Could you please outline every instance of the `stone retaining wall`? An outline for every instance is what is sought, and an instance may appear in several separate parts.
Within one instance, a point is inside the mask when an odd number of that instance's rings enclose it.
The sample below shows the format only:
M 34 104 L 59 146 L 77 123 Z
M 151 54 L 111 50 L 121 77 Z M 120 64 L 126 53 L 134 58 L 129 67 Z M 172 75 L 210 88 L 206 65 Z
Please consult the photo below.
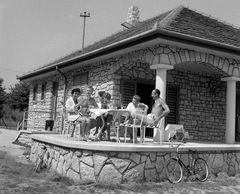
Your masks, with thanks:
M 99 182 L 115 184 L 130 182 L 148 182 L 153 181 L 153 182 L 166 180 L 164 169 L 164 166 L 169 159 L 176 154 L 173 152 L 125 152 L 93 151 L 80 149 L 66 148 L 34 140 L 31 150 L 30 160 L 35 163 L 38 157 L 42 152 L 43 147 L 47 148 L 44 158 L 48 168 L 62 175 L 70 178 L 78 182 Z M 210 174 L 216 174 L 220 172 L 225 172 L 230 176 L 240 172 L 240 151 L 199 151 L 199 156 L 205 159 L 208 163 L 210 171 Z M 182 160 L 187 163 L 190 157 L 188 153 L 184 152 L 181 155 Z

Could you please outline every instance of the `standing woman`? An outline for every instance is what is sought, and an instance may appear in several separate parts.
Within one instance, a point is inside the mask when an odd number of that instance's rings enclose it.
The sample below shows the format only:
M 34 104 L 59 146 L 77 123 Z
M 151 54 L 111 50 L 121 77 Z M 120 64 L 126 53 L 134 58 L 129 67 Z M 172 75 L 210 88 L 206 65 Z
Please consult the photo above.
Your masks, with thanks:
M 66 110 L 68 114 L 68 121 L 74 121 L 79 122 L 81 126 L 80 127 L 80 132 L 79 130 L 80 136 L 79 134 L 80 140 L 83 140 L 83 136 L 84 136 L 83 132 L 85 131 L 86 125 L 86 119 L 79 114 L 81 107 L 77 100 L 81 93 L 81 90 L 78 88 L 76 88 L 71 91 L 71 97 L 67 99 L 66 104 Z M 75 128 L 70 136 L 71 138 L 73 134 Z

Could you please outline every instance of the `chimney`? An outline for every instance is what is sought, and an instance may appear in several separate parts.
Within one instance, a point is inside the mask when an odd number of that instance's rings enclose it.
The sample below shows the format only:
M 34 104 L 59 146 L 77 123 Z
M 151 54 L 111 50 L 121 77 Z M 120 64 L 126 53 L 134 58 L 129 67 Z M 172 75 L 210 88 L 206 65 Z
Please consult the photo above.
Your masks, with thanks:
M 128 23 L 132 26 L 136 25 L 139 21 L 139 8 L 136 6 L 132 6 L 128 9 L 127 22 Z

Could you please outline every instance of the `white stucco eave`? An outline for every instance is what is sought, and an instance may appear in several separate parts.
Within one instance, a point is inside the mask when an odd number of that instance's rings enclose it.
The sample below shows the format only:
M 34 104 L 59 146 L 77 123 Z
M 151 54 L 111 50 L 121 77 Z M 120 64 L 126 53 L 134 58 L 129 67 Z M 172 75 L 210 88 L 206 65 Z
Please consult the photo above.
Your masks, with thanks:
M 225 77 L 220 79 L 222 80 L 220 81 L 237 81 L 235 82 L 240 81 L 240 77 Z
M 165 30 L 166 29 L 153 28 L 153 29 L 128 38 L 114 43 L 98 49 L 89 52 L 72 58 L 49 66 L 44 67 L 33 72 L 28 73 L 21 76 L 18 76 L 17 79 L 24 80 L 32 75 L 34 78 L 35 74 L 41 74 L 41 72 L 44 72 L 48 70 L 48 69 L 53 71 L 53 68 L 57 66 L 60 68 L 64 65 L 68 63 L 72 62 L 89 57 L 91 57 L 91 56 L 117 47 L 140 39 L 157 33 L 161 35 L 166 35 L 170 37 L 173 37 L 194 42 L 202 43 L 208 45 L 210 45 L 224 49 L 232 50 L 233 51 L 239 53 L 239 54 L 234 55 L 240 60 L 240 47 L 238 47 L 221 43 L 214 41 L 196 37 L 191 35 L 183 34 L 176 32 Z M 147 46 L 144 43 L 143 46 Z M 52 72 L 53 75 L 56 72 Z

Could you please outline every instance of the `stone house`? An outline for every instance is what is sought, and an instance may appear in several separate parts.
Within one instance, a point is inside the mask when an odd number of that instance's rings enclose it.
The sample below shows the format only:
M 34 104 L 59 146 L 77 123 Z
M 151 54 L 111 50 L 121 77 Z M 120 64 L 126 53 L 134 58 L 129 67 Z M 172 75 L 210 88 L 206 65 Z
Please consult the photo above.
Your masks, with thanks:
M 165 119 L 165 124 L 182 124 L 194 139 L 207 140 L 218 140 L 233 144 L 239 135 L 237 128 L 237 116 L 240 112 L 240 101 L 238 80 L 240 82 L 240 29 L 231 25 L 200 13 L 183 6 L 179 7 L 143 21 L 139 21 L 139 12 L 137 7 L 130 7 L 127 22 L 122 24 L 124 29 L 81 50 L 75 52 L 54 62 L 22 75 L 17 78 L 21 81 L 31 82 L 29 108 L 29 117 L 28 128 L 44 128 L 45 120 L 52 119 L 57 120 L 57 114 L 36 112 L 37 111 L 61 112 L 61 102 L 65 102 L 70 93 L 71 89 L 75 87 L 84 87 L 88 84 L 94 87 L 96 97 L 98 91 L 104 90 L 109 92 L 114 100 L 120 101 L 125 106 L 130 102 L 133 95 L 137 94 L 142 97 L 142 101 L 151 107 L 153 103 L 151 97 L 152 89 L 157 88 L 161 90 L 161 96 L 169 105 L 171 112 Z M 61 117 L 57 122 L 62 122 Z

